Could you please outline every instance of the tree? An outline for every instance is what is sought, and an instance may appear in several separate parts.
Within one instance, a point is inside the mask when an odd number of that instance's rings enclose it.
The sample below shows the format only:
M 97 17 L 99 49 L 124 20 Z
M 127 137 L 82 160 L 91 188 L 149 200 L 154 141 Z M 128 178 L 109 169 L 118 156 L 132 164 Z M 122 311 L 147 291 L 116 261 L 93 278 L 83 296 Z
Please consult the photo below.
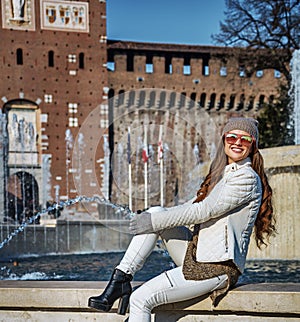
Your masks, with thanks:
M 274 69 L 282 73 L 285 81 L 278 92 L 278 96 L 275 101 L 265 105 L 260 113 L 260 122 L 265 125 L 264 131 L 266 136 L 271 138 L 276 136 L 274 131 L 278 131 L 282 134 L 285 133 L 285 138 L 278 140 L 283 144 L 290 144 L 291 138 L 290 119 L 291 107 L 289 103 L 288 92 L 291 82 L 290 67 L 290 63 L 294 50 L 300 49 L 300 0 L 226 0 L 225 21 L 220 23 L 220 33 L 212 36 L 213 41 L 226 46 L 241 47 L 249 50 L 244 58 L 247 62 L 248 68 L 247 73 L 249 77 L 255 70 Z M 271 142 L 266 139 L 265 146 L 270 146 Z M 278 146 L 278 142 L 272 146 Z M 276 123 L 279 127 L 274 126 Z
M 295 49 L 299 49 L 300 43 L 300 0 L 225 0 L 226 8 L 224 22 L 220 22 L 220 33 L 212 36 L 213 41 L 226 46 L 245 47 L 253 49 L 266 49 L 266 53 L 271 59 L 265 60 L 265 68 L 275 68 L 282 72 L 289 81 L 290 76 L 289 71 L 289 63 L 292 57 L 292 54 Z M 278 57 L 278 51 L 282 54 Z
M 294 144 L 294 139 L 293 124 L 290 117 L 292 113 L 292 107 L 288 94 L 288 88 L 285 86 L 283 84 L 279 90 L 279 95 L 275 102 L 268 102 L 263 105 L 258 117 L 260 138 L 259 143 L 259 148 L 263 148 L 276 147 L 286 145 L 290 145 Z

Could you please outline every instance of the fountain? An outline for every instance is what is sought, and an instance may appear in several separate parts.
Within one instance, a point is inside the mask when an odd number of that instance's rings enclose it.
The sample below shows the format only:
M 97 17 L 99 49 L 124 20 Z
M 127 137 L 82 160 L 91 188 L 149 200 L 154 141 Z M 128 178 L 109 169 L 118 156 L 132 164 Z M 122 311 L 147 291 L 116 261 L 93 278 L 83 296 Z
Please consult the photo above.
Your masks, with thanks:
M 42 210 L 34 215 L 30 216 L 27 220 L 24 221 L 5 238 L 0 244 L 0 250 L 6 245 L 16 236 L 21 232 L 23 232 L 25 228 L 29 225 L 34 223 L 42 216 L 50 213 L 54 211 L 55 212 L 64 208 L 64 207 L 68 207 L 80 202 L 92 202 L 96 201 L 100 204 L 112 207 L 116 212 L 116 214 L 121 214 L 124 219 L 130 219 L 133 214 L 129 208 L 114 204 L 98 196 L 90 197 L 81 196 L 73 199 L 69 199 L 65 202 L 61 201 L 59 203 L 55 203 L 51 206 Z
M 68 128 L 65 134 L 65 164 L 66 188 L 59 185 L 50 186 L 51 176 L 49 165 L 49 155 L 40 155 L 41 165 L 37 162 L 40 152 L 35 144 L 37 137 L 34 116 L 27 111 L 23 116 L 20 108 L 7 115 L 0 113 L 0 155 L 1 159 L 0 174 L 3 184 L 0 184 L 0 211 L 1 216 L 0 237 L 0 258 L 54 254 L 95 253 L 111 251 L 124 251 L 132 238 L 128 232 L 128 218 L 133 211 L 146 208 L 145 199 L 145 183 L 147 179 L 147 202 L 151 206 L 162 204 L 167 206 L 179 204 L 188 199 L 192 198 L 208 168 L 209 162 L 214 153 L 219 130 L 212 117 L 203 109 L 187 109 L 191 105 L 186 97 L 184 105 L 172 110 L 166 101 L 166 106 L 162 106 L 154 99 L 162 96 L 159 89 L 154 97 L 144 89 L 135 93 L 137 101 L 133 98 L 129 101 L 129 93 L 123 94 L 122 104 L 118 102 L 118 97 L 113 97 L 108 105 L 120 104 L 114 111 L 115 143 L 115 150 L 111 153 L 109 138 L 106 129 L 99 129 L 98 107 L 87 117 L 76 138 Z M 288 175 L 282 176 L 275 166 L 283 161 L 274 158 L 274 150 L 264 151 L 266 158 L 266 163 L 277 191 L 283 187 L 295 189 L 296 172 L 293 168 Z M 297 247 L 287 255 L 280 243 L 275 243 L 274 250 L 269 253 L 261 253 L 253 252 L 252 258 L 296 258 Z M 298 167 L 297 152 L 289 148 L 284 158 L 297 158 L 286 162 Z M 146 133 L 148 148 L 147 168 L 145 168 L 142 154 Z M 158 141 L 163 141 L 162 170 L 158 161 Z M 132 209 L 128 209 L 129 199 L 129 174 L 131 174 L 133 188 L 131 197 Z M 124 120 L 130 120 L 130 155 L 128 155 L 128 127 L 123 124 Z M 141 91 L 145 91 L 145 104 L 153 104 L 152 108 L 140 104 Z M 103 150 L 102 158 L 95 160 L 95 152 L 100 146 Z M 292 214 L 297 203 L 290 202 L 285 208 Z M 109 193 L 111 188 L 108 184 L 112 171 L 112 194 L 110 200 Z M 98 182 L 99 170 L 104 168 L 102 182 Z M 74 191 L 68 183 L 72 178 L 75 184 Z M 90 139 L 94 128 L 98 131 L 94 139 Z M 55 197 L 48 203 L 51 189 Z M 169 92 L 163 90 L 166 97 L 174 97 Z M 288 236 L 295 236 L 294 230 L 289 232 Z M 279 236 L 287 236 L 285 231 Z M 75 192 L 78 196 L 70 198 Z M 153 98 L 147 103 L 148 96 Z M 284 181 L 288 176 L 289 184 Z M 129 156 L 131 161 L 129 168 L 128 161 Z M 277 209 L 284 209 L 278 204 Z M 65 189 L 65 195 L 60 194 Z
M 50 192 L 51 188 L 50 183 L 51 174 L 49 165 L 50 161 L 49 155 L 45 154 L 41 156 L 38 142 L 36 114 L 33 109 L 9 108 L 4 114 L 0 109 L 0 175 L 1 179 L 0 190 L 0 259 L 24 256 L 51 254 L 61 254 L 71 252 L 94 252 L 105 251 L 109 249 L 107 245 L 111 243 L 112 250 L 117 250 L 125 248 L 129 241 L 130 235 L 119 236 L 124 232 L 128 232 L 127 224 L 130 211 L 127 207 L 111 203 L 104 197 L 93 193 L 88 196 L 79 196 L 70 199 L 69 194 L 75 192 L 70 190 L 68 183 L 72 174 L 79 192 L 84 189 L 83 177 L 88 177 L 84 172 L 84 164 L 85 142 L 83 133 L 78 133 L 75 143 L 71 132 L 68 128 L 65 134 L 66 168 L 66 196 L 61 196 L 61 185 L 53 185 L 54 197 L 51 201 Z M 122 219 L 122 228 L 117 227 L 110 235 L 115 241 L 111 242 L 110 238 L 106 238 L 108 228 L 101 223 L 99 216 L 85 210 L 86 205 L 97 204 L 110 209 L 114 214 L 116 219 Z M 109 157 L 107 150 L 108 146 L 106 136 L 104 136 L 105 156 L 105 167 L 108 174 L 107 160 Z M 77 218 L 74 214 L 81 209 L 84 213 L 84 218 Z M 76 149 L 76 156 L 72 158 L 76 167 L 71 167 L 71 155 Z M 38 160 L 42 160 L 40 165 Z
M 300 144 L 300 50 L 295 50 L 293 54 L 293 57 L 291 61 L 291 72 L 292 80 L 290 94 L 292 97 L 292 103 L 294 107 L 294 112 L 293 116 L 294 122 L 294 130 L 295 132 L 294 141 L 296 145 Z

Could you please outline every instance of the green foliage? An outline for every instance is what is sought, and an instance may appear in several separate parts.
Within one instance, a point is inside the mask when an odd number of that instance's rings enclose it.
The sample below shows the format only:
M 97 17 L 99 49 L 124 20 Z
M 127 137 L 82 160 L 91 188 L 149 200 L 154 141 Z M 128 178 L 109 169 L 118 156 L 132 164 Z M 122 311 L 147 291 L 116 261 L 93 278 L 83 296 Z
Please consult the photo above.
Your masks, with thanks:
M 279 89 L 279 95 L 277 99 L 272 102 L 266 103 L 262 106 L 261 110 L 257 119 L 259 122 L 259 130 L 260 134 L 259 147 L 262 148 L 266 148 L 275 147 L 294 144 L 293 126 L 291 117 L 292 113 L 292 106 L 288 92 L 287 87 L 283 86 Z

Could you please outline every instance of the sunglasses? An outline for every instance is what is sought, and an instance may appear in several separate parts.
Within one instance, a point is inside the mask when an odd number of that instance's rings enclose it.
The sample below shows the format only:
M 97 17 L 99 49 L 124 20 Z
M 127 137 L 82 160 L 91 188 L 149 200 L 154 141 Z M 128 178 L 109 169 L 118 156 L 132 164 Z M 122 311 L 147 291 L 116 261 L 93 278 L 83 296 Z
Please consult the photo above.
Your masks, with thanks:
M 239 140 L 240 140 L 240 144 L 244 146 L 248 147 L 251 145 L 254 140 L 255 139 L 251 136 L 247 135 L 241 135 L 233 133 L 225 133 L 225 139 L 226 143 L 230 144 L 234 144 Z

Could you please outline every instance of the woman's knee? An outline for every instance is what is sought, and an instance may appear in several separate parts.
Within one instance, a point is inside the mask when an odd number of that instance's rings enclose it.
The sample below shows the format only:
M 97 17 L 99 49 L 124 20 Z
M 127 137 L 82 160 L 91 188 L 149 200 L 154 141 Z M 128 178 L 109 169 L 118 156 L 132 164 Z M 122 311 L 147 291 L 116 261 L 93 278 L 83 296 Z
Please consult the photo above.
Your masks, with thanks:
M 145 290 L 141 289 L 142 286 L 141 286 L 131 294 L 130 299 L 130 310 L 138 311 L 142 311 L 146 312 L 151 313 L 152 308 L 149 304 L 148 298 L 149 300 L 150 294 Z
M 166 303 L 166 294 L 165 290 L 170 288 L 170 281 L 166 278 L 166 274 L 160 274 L 160 275 L 149 281 L 145 283 L 134 291 L 131 295 L 130 300 L 130 307 L 140 311 L 151 313 L 152 309 L 157 306 Z

